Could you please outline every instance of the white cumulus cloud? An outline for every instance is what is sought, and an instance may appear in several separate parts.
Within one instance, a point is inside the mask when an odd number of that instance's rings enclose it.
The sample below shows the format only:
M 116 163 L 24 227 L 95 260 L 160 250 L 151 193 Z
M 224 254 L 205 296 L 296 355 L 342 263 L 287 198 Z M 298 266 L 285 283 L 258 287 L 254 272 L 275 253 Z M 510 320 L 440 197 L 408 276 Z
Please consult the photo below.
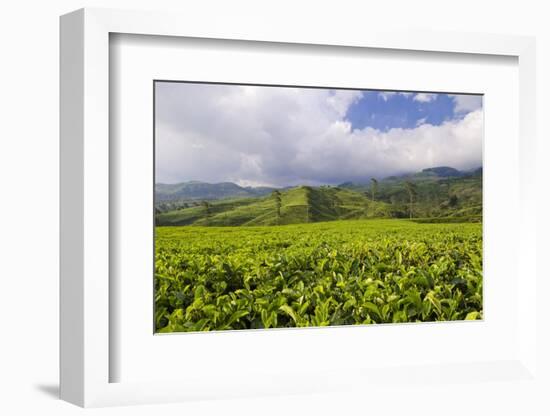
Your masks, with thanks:
M 482 106 L 482 95 L 466 95 L 462 94 L 460 95 L 449 95 L 453 100 L 455 105 L 454 112 L 458 114 L 461 113 L 466 113 L 480 109 Z
M 394 92 L 388 91 L 383 91 L 378 93 L 378 96 L 384 100 L 385 101 L 387 101 L 392 97 L 398 93 Z
M 384 91 L 383 91 L 379 91 L 381 92 L 378 92 L 378 96 L 385 101 L 387 101 L 391 98 L 397 95 L 403 96 L 408 98 L 409 97 L 413 95 L 413 93 L 407 92 Z
M 414 101 L 425 103 L 431 102 L 437 98 L 437 94 L 429 93 L 418 93 L 414 95 Z
M 394 128 L 384 132 L 372 128 L 354 129 L 345 116 L 349 107 L 361 97 L 361 91 L 336 91 L 321 89 L 309 89 L 173 83 L 156 83 L 156 181 L 171 183 L 192 180 L 215 182 L 230 181 L 245 184 L 285 186 L 301 184 L 335 184 L 347 181 L 358 181 L 442 165 L 463 169 L 481 166 L 482 126 L 482 112 L 479 108 L 461 117 L 436 126 L 422 123 L 411 129 Z
M 425 118 L 422 118 L 418 120 L 417 119 L 416 125 L 417 127 L 426 123 L 427 119 L 427 117 L 423 117 Z

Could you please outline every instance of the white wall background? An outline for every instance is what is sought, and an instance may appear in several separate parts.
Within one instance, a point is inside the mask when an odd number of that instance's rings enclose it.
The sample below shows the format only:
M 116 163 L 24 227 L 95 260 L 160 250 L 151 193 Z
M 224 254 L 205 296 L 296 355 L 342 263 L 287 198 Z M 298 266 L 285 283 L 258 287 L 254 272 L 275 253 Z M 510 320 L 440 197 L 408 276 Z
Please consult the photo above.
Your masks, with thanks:
M 283 24 L 302 27 L 306 31 L 310 25 L 318 25 L 330 32 L 347 25 L 379 25 L 496 33 L 537 35 L 538 75 L 539 189 L 543 195 L 547 173 L 550 130 L 548 126 L 550 83 L 550 34 L 546 2 L 533 0 L 511 1 L 493 1 L 465 0 L 454 2 L 421 0 L 353 1 L 257 1 L 249 0 L 215 1 L 89 0 L 85 2 L 64 0 L 7 0 L 0 7 L 0 144 L 0 181 L 1 187 L 0 220 L 0 314 L 3 332 L 0 344 L 0 414 L 11 415 L 40 413 L 61 415 L 81 413 L 81 409 L 57 400 L 58 370 L 58 63 L 58 16 L 81 7 L 104 7 L 175 10 L 193 14 L 207 22 L 211 12 L 227 16 L 244 15 L 251 19 L 275 19 Z M 301 397 L 278 397 L 168 405 L 93 410 L 95 414 L 107 415 L 146 414 L 166 412 L 184 414 L 326 414 L 367 413 L 372 409 L 364 397 L 343 393 Z M 457 401 L 444 410 L 445 414 L 541 414 L 548 409 L 504 393 L 500 403 L 487 403 L 467 385 L 457 386 Z M 548 245 L 543 237 L 548 228 L 548 220 L 542 217 L 547 212 L 548 196 L 540 197 L 539 257 L 543 259 Z M 430 392 L 426 392 L 426 397 L 411 406 L 425 408 L 425 414 L 437 414 L 441 409 L 430 408 Z M 542 355 L 543 365 L 548 365 L 548 359 Z M 391 414 L 391 402 L 384 414 Z

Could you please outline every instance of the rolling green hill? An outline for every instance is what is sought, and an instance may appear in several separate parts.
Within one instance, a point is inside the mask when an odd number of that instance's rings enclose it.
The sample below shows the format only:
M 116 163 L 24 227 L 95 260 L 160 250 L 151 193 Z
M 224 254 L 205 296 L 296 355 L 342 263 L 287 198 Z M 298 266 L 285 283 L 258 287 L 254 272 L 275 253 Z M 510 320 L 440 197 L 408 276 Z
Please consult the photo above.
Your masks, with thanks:
M 345 183 L 338 186 L 301 186 L 288 189 L 280 189 L 280 217 L 277 212 L 277 205 L 272 188 L 244 188 L 231 183 L 211 184 L 186 182 L 185 201 L 162 201 L 156 205 L 156 225 L 201 225 L 205 226 L 278 225 L 353 219 L 382 218 L 413 218 L 425 222 L 447 222 L 480 221 L 482 214 L 482 171 L 461 172 L 449 167 L 438 167 L 424 170 L 415 174 L 389 177 L 374 183 Z M 157 191 L 168 192 L 164 185 L 157 185 Z M 175 194 L 181 191 L 175 190 L 180 184 L 171 190 Z M 413 193 L 411 205 L 411 187 Z
M 376 200 L 388 203 L 395 207 L 407 207 L 409 203 L 409 195 L 406 188 L 406 181 L 414 184 L 416 194 L 413 208 L 415 217 L 445 217 L 482 216 L 482 168 L 468 172 L 464 172 L 448 167 L 437 167 L 428 169 L 409 175 L 387 177 L 378 181 L 375 194 Z M 373 188 L 371 183 L 346 183 L 339 186 L 358 192 L 366 193 L 371 197 Z
M 213 226 L 236 225 L 264 225 L 291 224 L 326 221 L 341 219 L 387 218 L 392 217 L 392 207 L 387 203 L 370 200 L 366 195 L 352 190 L 335 187 L 316 187 L 303 186 L 281 191 L 281 216 L 277 216 L 275 199 L 271 196 L 214 201 L 209 202 L 208 210 L 203 204 L 157 214 L 157 225 L 209 225 Z

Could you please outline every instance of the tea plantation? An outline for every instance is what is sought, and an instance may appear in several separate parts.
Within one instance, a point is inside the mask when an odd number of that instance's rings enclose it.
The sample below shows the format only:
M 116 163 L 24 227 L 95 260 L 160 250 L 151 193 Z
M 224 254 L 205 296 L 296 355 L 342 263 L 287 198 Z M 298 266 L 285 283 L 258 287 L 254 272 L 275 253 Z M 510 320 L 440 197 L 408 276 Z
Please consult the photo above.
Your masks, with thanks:
M 478 223 L 421 223 L 398 219 L 359 219 L 355 220 L 265 226 L 178 226 L 156 227 L 155 286 L 155 322 L 157 332 L 199 331 L 393 323 L 482 319 L 482 225 Z

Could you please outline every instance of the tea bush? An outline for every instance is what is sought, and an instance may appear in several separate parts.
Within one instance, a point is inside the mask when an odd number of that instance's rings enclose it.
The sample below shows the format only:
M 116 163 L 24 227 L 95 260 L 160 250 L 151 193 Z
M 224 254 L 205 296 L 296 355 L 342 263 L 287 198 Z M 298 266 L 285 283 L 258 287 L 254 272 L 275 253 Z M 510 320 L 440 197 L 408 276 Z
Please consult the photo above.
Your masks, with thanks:
M 193 226 L 156 228 L 155 289 L 155 324 L 158 332 L 197 331 L 268 328 L 482 319 L 482 224 L 421 224 L 406 220 L 388 220 L 358 220 L 279 226 L 245 227 L 205 227 Z

